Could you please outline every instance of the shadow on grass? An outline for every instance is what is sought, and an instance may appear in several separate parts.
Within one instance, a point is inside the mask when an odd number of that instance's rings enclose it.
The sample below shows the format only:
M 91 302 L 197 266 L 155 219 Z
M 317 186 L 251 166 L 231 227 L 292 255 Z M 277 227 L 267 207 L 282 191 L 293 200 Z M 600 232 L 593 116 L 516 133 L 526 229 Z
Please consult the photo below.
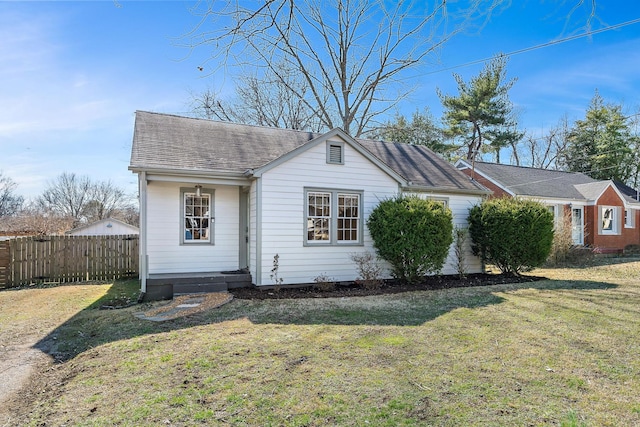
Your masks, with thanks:
M 354 325 L 417 326 L 457 309 L 466 308 L 471 309 L 499 304 L 505 300 L 495 293 L 512 292 L 527 289 L 550 290 L 603 290 L 617 288 L 615 284 L 591 281 L 564 281 L 543 280 L 533 282 L 435 290 L 352 298 L 244 300 L 237 299 L 218 308 L 163 322 L 153 322 L 136 318 L 132 313 L 145 309 L 139 306 L 118 310 L 101 310 L 97 308 L 127 292 L 118 281 L 105 296 L 79 312 L 39 341 L 34 347 L 52 356 L 55 361 L 61 363 L 68 361 L 89 349 L 111 342 L 152 334 L 158 334 L 239 319 L 246 319 L 255 324 L 308 325 Z M 130 290 L 133 285 L 129 284 L 123 287 Z
M 597 256 L 584 260 L 580 260 L 559 262 L 555 264 L 546 265 L 544 268 L 551 268 L 582 269 L 586 268 L 610 266 L 630 263 L 634 263 L 640 261 L 640 256 Z

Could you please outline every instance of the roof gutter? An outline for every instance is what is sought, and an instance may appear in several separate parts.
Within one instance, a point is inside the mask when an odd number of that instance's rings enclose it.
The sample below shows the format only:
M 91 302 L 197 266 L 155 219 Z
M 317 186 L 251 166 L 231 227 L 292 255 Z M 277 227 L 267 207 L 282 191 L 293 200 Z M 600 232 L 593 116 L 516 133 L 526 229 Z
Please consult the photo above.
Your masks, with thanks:
M 242 173 L 217 170 L 204 170 L 182 169 L 156 168 L 152 168 L 129 166 L 128 169 L 134 173 L 145 173 L 148 181 L 181 181 L 181 182 L 193 180 L 198 182 L 215 184 L 221 180 L 228 181 L 236 181 L 240 184 L 246 184 L 249 182 L 246 175 Z
M 478 195 L 482 196 L 486 195 L 490 195 L 493 193 L 489 190 L 475 189 L 465 189 L 446 187 L 425 186 L 413 185 L 403 186 L 401 191 L 412 191 L 425 192 L 459 194 Z

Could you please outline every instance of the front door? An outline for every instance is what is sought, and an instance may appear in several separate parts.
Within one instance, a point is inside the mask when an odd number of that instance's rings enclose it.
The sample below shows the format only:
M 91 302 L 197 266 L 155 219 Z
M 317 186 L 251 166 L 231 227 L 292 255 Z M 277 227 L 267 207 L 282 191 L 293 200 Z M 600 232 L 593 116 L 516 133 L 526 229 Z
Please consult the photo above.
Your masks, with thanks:
M 584 232 L 583 211 L 583 207 L 572 207 L 572 240 L 575 245 L 584 245 Z

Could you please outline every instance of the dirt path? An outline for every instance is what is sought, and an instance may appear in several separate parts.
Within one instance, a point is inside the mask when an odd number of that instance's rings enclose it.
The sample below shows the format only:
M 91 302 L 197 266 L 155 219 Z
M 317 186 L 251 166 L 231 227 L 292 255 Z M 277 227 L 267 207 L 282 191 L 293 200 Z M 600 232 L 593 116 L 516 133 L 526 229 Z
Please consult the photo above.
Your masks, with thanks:
M 43 372 L 51 366 L 53 360 L 46 353 L 33 347 L 57 327 L 105 293 L 109 285 L 67 285 L 48 288 L 36 288 L 0 291 L 0 427 L 19 425 L 12 418 L 11 409 L 18 401 L 20 391 L 29 384 L 33 376 Z
M 8 344 L 4 342 L 0 347 L 0 426 L 11 426 L 16 424 L 12 422 L 12 416 L 10 410 L 19 391 L 28 384 L 32 375 L 38 373 L 44 367 L 51 363 L 51 358 L 39 350 L 32 348 L 38 339 L 18 343 L 16 342 Z

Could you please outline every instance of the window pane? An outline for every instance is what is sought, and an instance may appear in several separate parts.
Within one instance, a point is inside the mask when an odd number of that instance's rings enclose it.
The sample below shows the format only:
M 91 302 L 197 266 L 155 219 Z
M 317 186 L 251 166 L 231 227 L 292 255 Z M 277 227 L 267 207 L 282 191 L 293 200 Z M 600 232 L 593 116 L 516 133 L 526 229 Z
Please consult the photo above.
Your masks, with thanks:
M 602 230 L 611 231 L 613 230 L 613 209 L 611 208 L 603 208 L 602 215 Z

